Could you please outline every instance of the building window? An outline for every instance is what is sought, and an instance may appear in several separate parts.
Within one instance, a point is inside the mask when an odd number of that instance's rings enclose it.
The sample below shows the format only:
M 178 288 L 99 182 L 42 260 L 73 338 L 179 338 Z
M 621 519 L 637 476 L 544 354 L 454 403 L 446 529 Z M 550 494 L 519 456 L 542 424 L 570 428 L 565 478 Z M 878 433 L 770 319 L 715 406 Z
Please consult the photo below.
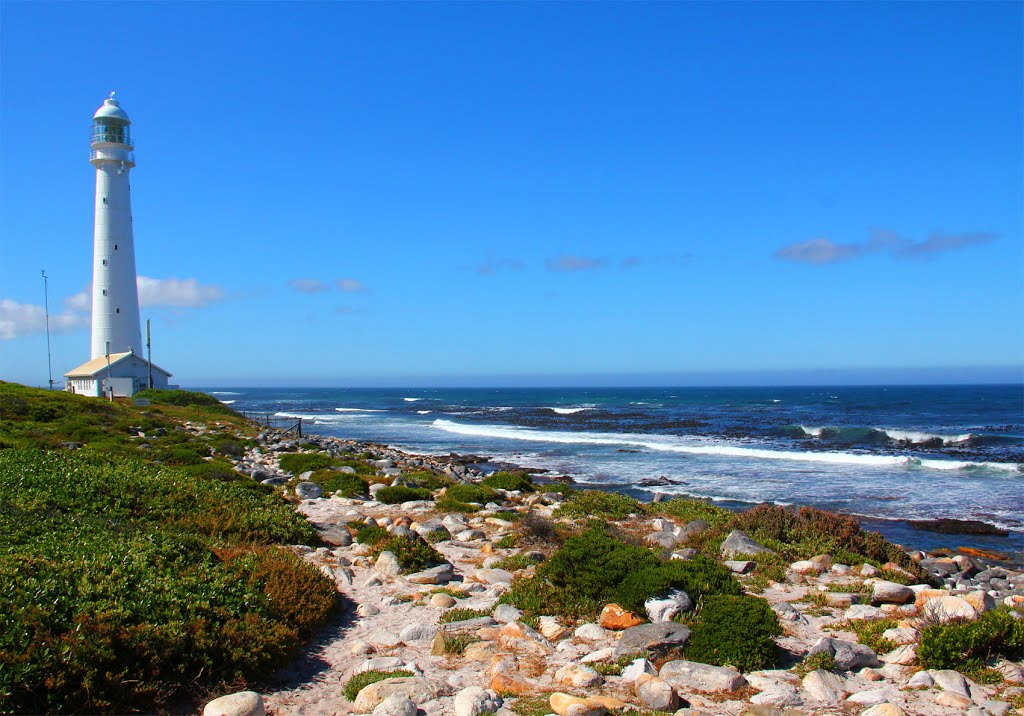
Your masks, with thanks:
M 102 265 L 107 266 L 108 264 L 108 260 L 106 259 L 102 259 Z
M 102 295 L 105 296 L 107 295 L 107 289 L 102 289 Z
M 116 310 L 117 315 L 118 314 L 120 313 L 120 309 L 118 307 Z
M 118 248 L 118 246 L 116 243 L 113 248 L 114 248 L 115 252 Z
M 102 202 L 105 204 L 107 204 L 107 199 L 106 197 L 102 197 Z

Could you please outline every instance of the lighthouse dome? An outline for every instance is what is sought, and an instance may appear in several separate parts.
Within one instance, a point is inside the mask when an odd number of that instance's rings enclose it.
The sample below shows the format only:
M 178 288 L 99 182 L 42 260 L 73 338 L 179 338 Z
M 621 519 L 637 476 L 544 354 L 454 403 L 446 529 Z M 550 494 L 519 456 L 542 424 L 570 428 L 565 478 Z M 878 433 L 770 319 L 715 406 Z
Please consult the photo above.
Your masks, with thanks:
M 130 120 L 126 112 L 122 109 L 118 100 L 114 98 L 114 93 L 112 92 L 110 97 L 104 101 L 103 105 L 94 113 L 94 120 L 103 119 L 108 119 L 121 120 L 126 124 L 130 124 Z

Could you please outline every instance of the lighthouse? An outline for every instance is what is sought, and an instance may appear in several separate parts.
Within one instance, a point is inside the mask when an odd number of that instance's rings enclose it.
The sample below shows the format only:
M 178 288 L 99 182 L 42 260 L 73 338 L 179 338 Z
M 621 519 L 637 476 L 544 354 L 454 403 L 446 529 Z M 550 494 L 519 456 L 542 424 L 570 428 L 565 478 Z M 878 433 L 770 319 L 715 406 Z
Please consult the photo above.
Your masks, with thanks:
M 110 96 L 94 114 L 90 147 L 90 162 L 96 170 L 95 191 L 91 357 L 95 359 L 111 353 L 132 352 L 142 356 L 142 349 L 129 180 L 130 170 L 135 167 L 134 149 L 129 118 L 112 92 Z
M 99 396 L 130 396 L 144 387 L 168 388 L 170 373 L 143 359 L 131 206 L 129 172 L 135 165 L 134 148 L 129 117 L 112 92 L 93 116 L 90 146 L 90 162 L 95 169 L 94 243 L 92 276 L 91 360 L 67 373 L 66 389 L 73 392 Z

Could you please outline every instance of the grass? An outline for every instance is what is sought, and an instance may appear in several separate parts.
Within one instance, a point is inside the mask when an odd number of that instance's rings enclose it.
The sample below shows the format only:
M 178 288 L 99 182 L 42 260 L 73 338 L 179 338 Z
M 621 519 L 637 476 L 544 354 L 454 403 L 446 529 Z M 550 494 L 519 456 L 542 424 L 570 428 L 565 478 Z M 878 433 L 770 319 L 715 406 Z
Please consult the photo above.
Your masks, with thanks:
M 638 501 L 628 496 L 616 493 L 597 491 L 579 491 L 570 493 L 566 499 L 555 512 L 554 517 L 581 517 L 615 519 L 622 519 L 632 514 L 640 513 L 645 510 Z
M 521 569 L 524 569 L 534 563 L 527 554 L 523 553 L 503 558 L 495 562 L 492 566 L 492 568 L 505 570 L 510 572 L 514 572 Z
M 350 701 L 355 701 L 360 691 L 368 685 L 391 678 L 408 677 L 415 676 L 412 672 L 405 670 L 388 671 L 374 670 L 370 670 L 356 674 L 349 679 L 343 688 L 343 695 Z
M 820 670 L 832 671 L 836 665 L 835 660 L 833 655 L 826 652 L 818 652 L 804 658 L 801 662 L 794 667 L 793 671 L 802 678 L 813 671 Z
M 440 624 L 455 622 L 482 617 L 490 616 L 493 610 L 475 609 L 460 607 L 453 607 L 443 612 L 438 620 Z
M 236 454 L 256 430 L 213 398 L 202 400 L 195 394 L 156 395 L 146 408 L 0 382 L 0 605 L 0 713 L 157 711 L 169 700 L 202 691 L 220 683 L 244 684 L 276 669 L 336 610 L 338 596 L 333 583 L 280 544 L 319 544 L 315 532 L 276 491 L 237 474 L 225 458 L 202 459 L 212 454 Z M 83 443 L 81 450 L 62 449 L 64 442 Z M 193 432 L 179 427 L 185 419 L 196 424 Z
M 867 646 L 878 654 L 883 654 L 893 650 L 899 645 L 881 636 L 887 630 L 898 626 L 898 620 L 889 618 L 890 619 L 864 620 L 850 620 L 838 622 L 827 626 L 828 630 L 845 631 L 851 631 L 857 636 L 858 642 Z
M 996 657 L 1002 656 L 1012 660 L 1020 660 L 1024 655 L 1024 620 L 1007 608 L 1002 607 L 982 613 L 975 621 L 955 621 L 927 626 L 921 630 L 918 654 L 922 667 L 930 669 L 954 669 L 981 683 L 997 683 L 1003 680 L 998 671 L 988 667 L 988 663 Z
M 442 647 L 445 654 L 460 656 L 464 654 L 467 647 L 471 644 L 482 640 L 474 634 L 460 634 L 450 635 L 442 634 Z
M 461 589 L 450 587 L 441 587 L 430 590 L 429 594 L 444 594 L 452 597 L 456 599 L 464 599 L 469 596 L 467 592 Z

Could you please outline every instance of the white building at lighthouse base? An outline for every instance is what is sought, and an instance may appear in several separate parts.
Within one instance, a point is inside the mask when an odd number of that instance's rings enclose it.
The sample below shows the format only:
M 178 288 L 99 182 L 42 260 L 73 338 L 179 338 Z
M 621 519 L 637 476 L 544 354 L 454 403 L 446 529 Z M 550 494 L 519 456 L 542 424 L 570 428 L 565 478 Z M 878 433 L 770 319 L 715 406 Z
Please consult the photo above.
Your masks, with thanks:
M 112 353 L 109 357 L 103 356 L 93 359 L 66 373 L 66 390 L 79 394 L 96 397 L 109 397 L 113 390 L 113 397 L 130 397 L 140 390 L 148 388 L 167 389 L 175 389 L 179 387 L 168 383 L 172 374 L 130 351 L 121 353 Z M 152 385 L 150 385 L 150 367 L 152 371 Z

